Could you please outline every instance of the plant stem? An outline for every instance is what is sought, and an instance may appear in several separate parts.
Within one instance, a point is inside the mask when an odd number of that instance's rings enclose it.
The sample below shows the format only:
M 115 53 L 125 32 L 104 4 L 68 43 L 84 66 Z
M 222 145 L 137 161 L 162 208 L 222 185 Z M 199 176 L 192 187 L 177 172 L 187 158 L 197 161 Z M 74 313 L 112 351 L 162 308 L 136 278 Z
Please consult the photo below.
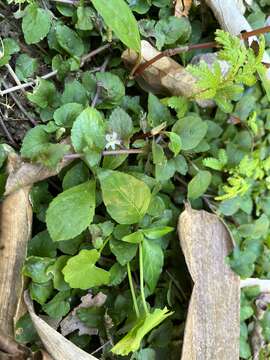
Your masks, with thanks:
M 140 286 L 141 294 L 143 305 L 145 312 L 145 314 L 149 314 L 149 312 L 146 301 L 145 297 L 144 288 L 144 284 L 143 267 L 143 262 L 142 249 L 142 245 L 140 241 L 139 246 L 139 260 L 140 278 Z
M 141 317 L 140 316 L 140 314 L 136 298 L 133 282 L 130 268 L 130 264 L 128 261 L 127 266 L 127 270 L 129 283 L 132 297 L 134 307 L 137 318 Z
M 105 247 L 106 245 L 109 241 L 111 237 L 110 236 L 106 239 L 105 240 L 102 245 L 100 249 L 99 250 L 100 255 L 101 253 Z

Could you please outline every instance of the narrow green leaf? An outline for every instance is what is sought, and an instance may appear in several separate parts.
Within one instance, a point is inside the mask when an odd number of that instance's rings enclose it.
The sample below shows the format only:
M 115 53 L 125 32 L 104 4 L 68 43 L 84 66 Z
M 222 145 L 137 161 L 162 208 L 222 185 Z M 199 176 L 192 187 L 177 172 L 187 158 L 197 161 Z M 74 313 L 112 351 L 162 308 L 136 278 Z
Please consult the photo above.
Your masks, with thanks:
M 92 3 L 96 9 L 103 18 L 107 26 L 113 30 L 118 38 L 128 47 L 140 53 L 141 49 L 140 35 L 136 19 L 135 18 L 126 2 L 123 0 L 115 0 L 111 1 L 103 0 L 92 0 Z

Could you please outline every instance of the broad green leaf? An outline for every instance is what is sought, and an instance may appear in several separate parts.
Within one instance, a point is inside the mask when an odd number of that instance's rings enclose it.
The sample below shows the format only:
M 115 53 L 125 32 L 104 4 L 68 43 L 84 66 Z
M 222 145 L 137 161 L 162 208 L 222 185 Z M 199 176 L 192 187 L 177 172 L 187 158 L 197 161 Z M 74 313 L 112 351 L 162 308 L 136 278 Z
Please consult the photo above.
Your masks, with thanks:
M 190 150 L 196 147 L 201 141 L 205 136 L 207 132 L 207 123 L 201 120 L 199 116 L 195 114 L 193 115 L 189 115 L 177 121 L 173 127 L 173 132 L 177 133 L 181 137 L 182 143 L 182 150 Z
M 128 235 L 127 235 L 122 238 L 122 241 L 130 243 L 137 244 L 143 241 L 144 239 L 143 231 L 139 230 L 140 231 L 137 231 Z
M 150 190 L 145 183 L 128 174 L 116 171 L 104 170 L 99 172 L 98 176 L 100 181 L 103 200 L 107 210 L 111 217 L 120 224 L 133 224 L 140 221 L 146 213 L 151 199 L 151 195 Z
M 56 245 L 52 240 L 49 235 L 47 231 L 46 230 L 39 233 L 32 238 L 28 243 L 28 249 L 27 247 L 28 252 L 28 256 L 46 257 L 50 257 L 52 258 L 56 256 Z
M 112 352 L 117 355 L 127 356 L 130 352 L 134 352 L 138 350 L 140 346 L 141 342 L 146 334 L 148 333 L 166 319 L 167 317 L 172 315 L 172 312 L 169 312 L 166 306 L 163 310 L 159 309 L 155 309 L 153 313 L 149 313 L 143 318 L 138 320 L 135 326 L 112 348 Z
M 64 316 L 67 315 L 70 310 L 70 301 L 69 299 L 71 294 L 70 290 L 65 290 L 67 291 L 60 292 L 55 295 L 50 301 L 42 306 L 43 311 L 45 311 L 51 318 L 56 319 L 60 319 Z
M 107 72 L 100 72 L 96 74 L 96 79 L 99 85 L 100 93 L 98 105 L 98 109 L 110 109 L 116 106 L 120 105 L 121 102 L 125 94 L 125 87 L 121 79 L 117 75 Z
M 92 30 L 93 28 L 93 23 L 92 19 L 94 16 L 94 12 L 92 8 L 90 7 L 78 6 L 77 11 L 77 22 L 75 26 L 77 30 Z
M 29 286 L 30 297 L 38 303 L 42 305 L 52 296 L 53 292 L 53 285 L 51 280 L 48 281 L 44 283 L 39 283 L 31 282 Z
M 132 120 L 128 114 L 122 109 L 118 107 L 118 108 L 114 109 L 109 118 L 108 121 L 109 130 L 116 133 L 120 139 L 125 140 L 129 139 L 133 133 L 133 125 Z
M 152 240 L 144 239 L 142 245 L 143 263 L 143 267 L 144 279 L 149 288 L 149 289 L 152 294 L 156 286 L 159 278 L 162 271 L 164 260 L 164 255 L 162 250 L 160 246 Z
M 102 0 L 93 0 L 92 3 L 96 9 L 103 18 L 107 26 L 112 29 L 118 38 L 128 47 L 134 50 L 139 54 L 141 50 L 141 45 L 139 31 L 136 19 L 135 18 L 126 2 L 123 0 L 116 0 L 112 1 Z
M 66 128 L 71 128 L 75 120 L 83 110 L 83 106 L 81 104 L 77 103 L 66 103 L 56 110 L 53 115 L 54 120 L 57 125 L 62 126 Z
M 117 261 L 120 265 L 124 266 L 134 258 L 137 252 L 137 244 L 133 244 L 112 238 L 111 240 L 110 238 L 110 248 L 112 252 L 115 256 L 117 260 Z
M 27 44 L 34 44 L 39 42 L 46 37 L 50 29 L 51 25 L 51 13 L 47 10 L 40 8 L 34 3 L 27 6 L 26 10 L 26 14 L 23 18 L 22 24 L 22 28 L 25 40 Z
M 125 278 L 127 274 L 127 270 L 126 266 L 122 266 L 117 262 L 110 268 L 109 273 L 110 271 L 110 281 L 109 286 L 118 286 Z
M 65 282 L 64 277 L 62 271 L 63 267 L 65 266 L 67 262 L 70 257 L 66 255 L 58 256 L 54 264 L 50 265 L 47 269 L 46 273 L 52 276 L 52 280 L 54 288 L 60 291 L 64 291 L 70 289 L 69 285 Z
M 173 152 L 175 157 L 178 155 L 181 150 L 182 144 L 181 137 L 177 134 L 173 132 L 167 132 L 168 135 L 170 139 L 169 146 L 168 144 L 169 149 Z
M 157 144 L 154 140 L 152 143 L 152 149 L 153 163 L 156 165 L 163 166 L 166 164 L 167 160 L 167 159 L 164 152 L 163 147 L 159 144 Z
M 191 181 L 189 182 L 188 187 L 188 198 L 193 199 L 195 199 L 201 196 L 205 193 L 209 186 L 211 182 L 212 176 L 210 172 L 206 171 L 199 171 Z
M 16 323 L 15 328 L 15 340 L 21 344 L 25 344 L 34 343 L 34 342 L 39 340 L 38 334 L 37 333 L 33 324 L 29 313 L 25 313 Z
M 35 90 L 31 93 L 27 93 L 27 98 L 33 103 L 43 109 L 48 108 L 46 107 L 54 106 L 56 100 L 58 96 L 55 86 L 51 81 L 46 80 L 39 78 L 38 83 L 34 89 Z
M 177 43 L 185 43 L 189 38 L 191 34 L 191 27 L 190 23 L 188 19 L 184 17 L 178 18 L 180 17 L 171 16 L 167 18 L 158 21 L 155 27 L 155 36 L 157 40 L 156 45 L 160 51 L 164 44 L 169 45 L 174 44 L 177 40 Z
M 62 186 L 64 191 L 65 190 L 81 184 L 85 182 L 89 179 L 89 170 L 86 165 L 82 162 L 78 162 L 80 163 L 74 165 L 71 169 L 67 171 L 63 179 Z
M 167 107 L 161 103 L 159 99 L 154 95 L 150 93 L 148 97 L 148 117 L 147 117 L 149 124 L 151 127 L 155 127 L 165 122 L 168 124 L 172 121 L 172 117 Z
M 89 100 L 86 89 L 84 87 L 78 80 L 74 80 L 70 81 L 66 81 L 64 91 L 61 97 L 61 101 L 63 104 L 74 103 L 82 104 L 84 107 L 88 104 Z
M 105 146 L 105 125 L 104 121 L 100 112 L 93 108 L 89 107 L 78 116 L 73 125 L 71 133 L 71 137 L 72 143 L 74 147 L 77 152 L 82 152 L 86 155 L 86 159 L 90 166 L 94 166 L 98 164 L 100 160 L 102 155 L 102 151 Z
M 44 283 L 50 280 L 52 275 L 48 275 L 46 271 L 48 267 L 48 266 L 52 265 L 55 261 L 55 259 L 45 257 L 29 256 L 25 261 L 22 272 L 24 276 L 30 277 L 34 282 L 39 283 Z
M 84 53 L 84 47 L 83 42 L 79 35 L 76 32 L 65 25 L 57 24 L 56 29 L 56 37 L 59 44 L 66 52 L 72 56 L 79 57 Z
M 69 189 L 61 193 L 51 202 L 47 211 L 46 219 L 47 227 L 53 241 L 69 240 L 80 234 L 92 222 L 95 210 L 95 182 L 92 180 Z
M 16 74 L 21 81 L 25 81 L 29 78 L 33 77 L 38 68 L 38 63 L 37 59 L 33 58 L 26 54 L 20 54 L 16 61 L 16 69 L 15 67 Z
M 108 284 L 110 279 L 110 273 L 102 269 L 95 266 L 96 263 L 99 259 L 100 255 L 97 250 L 93 249 L 94 250 L 80 250 L 79 254 L 69 259 L 66 265 L 62 271 L 64 275 L 65 281 L 69 284 L 71 288 L 77 288 L 85 290 L 94 287 Z

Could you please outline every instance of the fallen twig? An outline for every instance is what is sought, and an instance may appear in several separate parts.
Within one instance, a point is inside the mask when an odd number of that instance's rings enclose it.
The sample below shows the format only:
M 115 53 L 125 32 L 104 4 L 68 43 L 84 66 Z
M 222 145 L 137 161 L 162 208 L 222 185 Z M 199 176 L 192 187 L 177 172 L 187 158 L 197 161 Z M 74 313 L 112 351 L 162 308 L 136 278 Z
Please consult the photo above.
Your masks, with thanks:
M 0 110 L 0 125 L 2 128 L 5 134 L 9 141 L 13 146 L 17 148 L 17 144 L 10 133 L 6 126 L 4 122 L 4 116 L 2 112 Z

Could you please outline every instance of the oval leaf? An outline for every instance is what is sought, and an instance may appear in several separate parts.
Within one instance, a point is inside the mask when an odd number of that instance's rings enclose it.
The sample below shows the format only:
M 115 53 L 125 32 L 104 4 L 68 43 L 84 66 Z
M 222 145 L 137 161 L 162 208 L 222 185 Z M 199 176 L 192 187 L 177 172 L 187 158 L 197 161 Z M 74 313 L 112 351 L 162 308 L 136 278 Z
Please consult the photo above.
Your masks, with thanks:
M 130 175 L 116 171 L 104 170 L 99 173 L 99 178 L 101 185 L 103 200 L 109 214 L 114 220 L 121 224 L 133 224 L 139 222 L 146 213 L 150 202 L 151 196 L 150 190 L 147 185 L 143 182 Z
M 206 171 L 199 171 L 193 179 L 189 182 L 188 187 L 188 198 L 193 199 L 195 199 L 199 197 L 204 194 L 211 182 L 212 176 L 210 172 Z
M 113 30 L 118 38 L 128 47 L 139 53 L 140 53 L 141 47 L 140 36 L 137 22 L 129 7 L 124 0 L 116 0 L 112 1 L 104 0 L 92 0 L 92 3 L 98 12 L 103 18 L 107 26 Z
M 51 202 L 47 211 L 46 218 L 47 227 L 51 237 L 55 241 L 68 240 L 73 238 L 81 233 L 92 222 L 95 208 L 95 181 L 89 181 L 69 189 L 60 194 Z

